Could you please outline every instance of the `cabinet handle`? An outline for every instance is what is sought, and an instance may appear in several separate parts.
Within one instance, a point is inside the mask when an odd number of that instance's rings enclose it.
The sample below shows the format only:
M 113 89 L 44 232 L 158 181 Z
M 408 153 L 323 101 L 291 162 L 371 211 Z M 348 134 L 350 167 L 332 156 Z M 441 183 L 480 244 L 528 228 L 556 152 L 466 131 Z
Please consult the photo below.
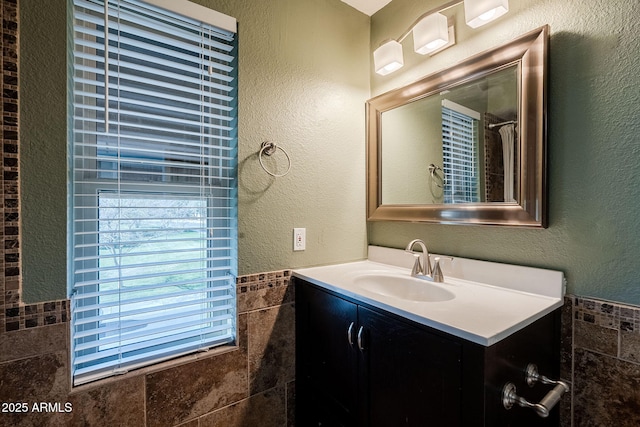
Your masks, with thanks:
M 351 322 L 347 332 L 348 344 L 349 342 L 350 346 L 353 346 L 353 332 L 354 322 Z
M 357 341 L 358 347 L 360 351 L 364 351 L 363 340 L 363 334 L 364 328 L 365 327 L 361 326 L 358 331 L 357 337 Z

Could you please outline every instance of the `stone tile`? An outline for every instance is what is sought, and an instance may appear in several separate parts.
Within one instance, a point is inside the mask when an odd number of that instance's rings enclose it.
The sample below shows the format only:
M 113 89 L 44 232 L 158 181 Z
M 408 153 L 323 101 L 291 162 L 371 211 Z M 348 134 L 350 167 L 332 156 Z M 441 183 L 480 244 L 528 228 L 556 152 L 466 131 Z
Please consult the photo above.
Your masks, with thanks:
M 604 426 L 633 427 L 640 425 L 640 365 L 626 362 L 606 355 L 594 353 L 577 348 L 575 354 L 574 425 L 578 427 L 600 427 Z
M 561 332 L 560 373 L 560 378 L 571 382 L 573 342 L 573 319 L 574 305 L 572 297 L 568 296 L 564 298 L 564 304 L 561 311 Z
M 559 412 L 559 423 L 560 427 L 572 427 L 572 407 L 573 409 L 572 400 L 572 395 L 573 385 L 570 383 L 568 383 L 570 390 L 567 394 L 565 394 L 557 405 Z
M 246 427 L 250 426 L 271 427 L 281 427 L 286 425 L 285 387 L 281 386 L 264 392 L 205 416 L 200 419 L 200 427 Z
M 295 416 L 296 388 L 295 386 L 297 382 L 293 381 L 289 383 L 288 382 L 286 391 L 287 391 L 286 397 L 287 423 L 287 427 L 295 427 Z
M 628 332 L 623 330 L 619 333 L 621 334 L 620 341 L 620 358 L 627 361 L 638 363 L 640 363 L 640 333 L 636 332 Z
M 140 376 L 114 381 L 100 386 L 76 393 L 70 396 L 69 400 L 73 407 L 71 418 L 68 423 L 69 426 L 99 427 L 104 426 L 144 426 L 145 420 L 145 397 L 144 376 Z
M 240 315 L 238 321 L 238 329 L 239 349 L 209 357 L 205 357 L 185 364 L 154 373 L 146 375 L 146 401 L 147 427 L 173 426 L 188 421 L 248 397 L 247 357 L 246 342 L 247 325 L 246 315 Z
M 250 395 L 256 394 L 293 380 L 295 376 L 295 320 L 293 304 L 286 304 L 279 307 L 252 312 L 248 314 L 249 342 L 249 361 Z
M 58 404 L 61 410 L 67 402 L 69 389 L 69 372 L 66 352 L 56 352 L 0 364 L 0 402 L 23 402 L 27 404 L 27 411 L 23 413 L 12 413 L 0 412 L 0 425 L 13 427 L 60 426 L 68 425 L 68 413 L 59 413 L 56 408 L 49 411 L 38 406 L 41 402 L 45 403 Z
M 0 362 L 32 357 L 38 355 L 63 351 L 67 351 L 68 347 L 67 345 L 68 337 L 67 324 L 57 324 L 50 326 L 33 328 L 4 333 L 0 334 Z
M 575 320 L 574 323 L 574 347 L 578 347 L 614 356 L 618 356 L 618 332 L 617 330 L 604 327 L 588 322 Z
M 174 427 L 199 427 L 199 419 L 196 419 L 180 424 Z
M 250 289 L 244 289 L 246 287 L 238 287 L 243 289 L 238 290 L 237 296 L 238 312 L 243 313 L 250 311 L 272 307 L 287 303 L 292 303 L 294 300 L 294 286 L 289 284 L 279 286 L 259 288 L 254 290 Z

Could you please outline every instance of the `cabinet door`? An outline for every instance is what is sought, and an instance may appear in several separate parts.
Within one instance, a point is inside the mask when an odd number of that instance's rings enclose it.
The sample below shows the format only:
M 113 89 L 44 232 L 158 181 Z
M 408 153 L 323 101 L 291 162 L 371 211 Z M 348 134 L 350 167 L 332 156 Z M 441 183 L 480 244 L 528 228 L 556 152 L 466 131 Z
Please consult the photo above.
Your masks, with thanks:
M 357 425 L 357 351 L 350 343 L 348 332 L 351 325 L 354 339 L 357 325 L 357 309 L 356 305 L 310 286 L 301 286 L 296 289 L 297 332 L 298 370 L 299 376 L 298 383 L 300 399 L 297 403 L 300 407 L 298 412 L 304 425 L 318 425 L 341 426 Z
M 454 427 L 460 425 L 461 398 L 461 346 L 455 342 L 430 333 L 421 328 L 359 306 L 359 323 L 364 326 L 363 350 L 361 354 L 360 396 L 363 400 L 362 405 L 369 409 L 363 410 L 368 419 L 365 425 L 385 427 L 392 426 L 441 426 Z

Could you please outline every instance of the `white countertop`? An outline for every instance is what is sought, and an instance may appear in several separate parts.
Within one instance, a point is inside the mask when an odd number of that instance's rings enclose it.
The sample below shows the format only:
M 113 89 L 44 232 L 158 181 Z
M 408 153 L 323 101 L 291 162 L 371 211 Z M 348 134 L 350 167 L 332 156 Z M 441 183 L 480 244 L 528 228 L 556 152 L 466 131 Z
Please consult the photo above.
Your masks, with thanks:
M 562 272 L 542 269 L 458 258 L 443 261 L 442 267 L 445 278 L 444 284 L 424 281 L 424 285 L 441 287 L 453 293 L 455 297 L 446 301 L 430 302 L 409 301 L 369 291 L 358 285 L 353 279 L 359 275 L 372 273 L 391 274 L 409 277 L 413 256 L 396 249 L 369 247 L 369 260 L 293 270 L 293 276 L 306 280 L 321 287 L 385 310 L 419 323 L 484 346 L 492 345 L 539 319 L 563 305 L 564 279 Z

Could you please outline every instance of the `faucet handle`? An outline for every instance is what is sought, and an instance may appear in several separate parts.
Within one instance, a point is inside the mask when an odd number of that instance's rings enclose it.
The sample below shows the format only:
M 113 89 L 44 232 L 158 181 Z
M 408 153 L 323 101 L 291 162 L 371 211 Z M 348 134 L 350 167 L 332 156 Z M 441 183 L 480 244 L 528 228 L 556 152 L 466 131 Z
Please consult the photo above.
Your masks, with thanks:
M 440 265 L 441 257 L 435 257 L 434 260 L 432 276 L 434 282 L 440 282 L 438 283 L 444 282 L 444 276 Z M 444 257 L 452 262 L 453 258 L 451 257 Z
M 440 257 L 435 257 L 432 272 L 433 281 L 436 282 L 443 282 L 444 280 L 444 276 L 441 269 L 440 264 Z
M 413 267 L 411 272 L 411 276 L 415 276 L 423 274 L 423 269 L 421 261 L 421 255 L 416 253 L 412 253 L 415 259 Z

